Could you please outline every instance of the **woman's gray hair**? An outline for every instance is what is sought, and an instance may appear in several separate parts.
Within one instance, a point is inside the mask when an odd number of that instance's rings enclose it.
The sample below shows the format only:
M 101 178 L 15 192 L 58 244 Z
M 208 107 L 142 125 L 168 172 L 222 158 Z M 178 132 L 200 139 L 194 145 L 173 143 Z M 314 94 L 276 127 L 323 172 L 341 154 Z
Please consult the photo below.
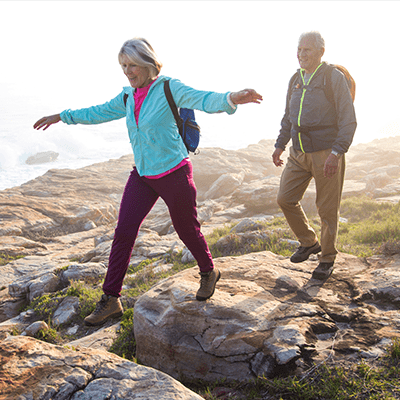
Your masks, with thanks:
M 117 58 L 121 64 L 121 58 L 124 54 L 133 62 L 139 66 L 143 67 L 147 67 L 149 70 L 150 78 L 154 79 L 161 71 L 162 65 L 152 47 L 146 39 L 137 37 L 126 41 L 121 48 Z
M 305 32 L 301 34 L 299 40 L 299 45 L 303 38 L 311 38 L 314 42 L 317 49 L 322 50 L 320 49 L 325 49 L 325 42 L 321 35 L 318 31 L 311 31 L 309 32 Z

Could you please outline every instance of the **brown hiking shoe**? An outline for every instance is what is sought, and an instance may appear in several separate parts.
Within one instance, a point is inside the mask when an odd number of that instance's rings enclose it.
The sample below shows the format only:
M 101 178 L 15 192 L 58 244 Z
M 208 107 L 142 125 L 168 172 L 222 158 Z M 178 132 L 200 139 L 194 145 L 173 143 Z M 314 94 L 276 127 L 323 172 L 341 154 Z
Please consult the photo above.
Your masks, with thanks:
M 321 251 L 321 247 L 318 241 L 313 245 L 309 247 L 306 247 L 300 246 L 295 253 L 291 256 L 290 261 L 293 263 L 299 263 L 307 260 L 311 254 L 316 254 L 320 252 Z
M 214 294 L 215 288 L 217 282 L 220 278 L 221 274 L 218 269 L 214 268 L 209 272 L 200 272 L 201 279 L 200 284 L 200 289 L 197 291 L 196 298 L 199 301 L 204 301 L 210 298 Z
M 334 268 L 334 262 L 320 262 L 316 269 L 313 271 L 312 276 L 313 279 L 321 280 L 325 280 L 331 275 Z
M 116 297 L 103 294 L 100 301 L 97 304 L 95 309 L 92 314 L 91 314 L 84 319 L 84 324 L 91 326 L 95 326 L 100 325 L 109 319 L 122 316 L 123 312 L 123 308 L 119 299 Z

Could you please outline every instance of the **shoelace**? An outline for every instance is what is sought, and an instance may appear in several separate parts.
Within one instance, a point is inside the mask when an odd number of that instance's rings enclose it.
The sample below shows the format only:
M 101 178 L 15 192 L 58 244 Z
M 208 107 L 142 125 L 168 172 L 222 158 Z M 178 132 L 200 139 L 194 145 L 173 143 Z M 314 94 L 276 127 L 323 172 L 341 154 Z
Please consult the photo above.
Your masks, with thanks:
M 200 288 L 204 287 L 202 286 L 206 284 L 207 284 L 209 278 L 211 274 L 209 273 L 200 273 L 201 278 L 200 283 Z
M 107 303 L 107 299 L 101 298 L 102 299 L 98 302 L 94 311 L 93 314 L 97 314 L 101 312 L 105 307 Z

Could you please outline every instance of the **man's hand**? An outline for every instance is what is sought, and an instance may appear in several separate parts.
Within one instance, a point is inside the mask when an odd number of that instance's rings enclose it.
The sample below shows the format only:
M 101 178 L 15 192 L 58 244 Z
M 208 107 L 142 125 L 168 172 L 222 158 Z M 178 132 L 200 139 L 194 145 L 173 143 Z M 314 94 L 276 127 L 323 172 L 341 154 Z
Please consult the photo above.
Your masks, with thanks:
M 329 178 L 331 178 L 337 173 L 338 169 L 339 161 L 339 157 L 335 156 L 334 154 L 330 153 L 324 165 L 324 177 Z
M 53 124 L 57 123 L 61 120 L 60 115 L 61 114 L 57 114 L 50 116 L 41 118 L 41 119 L 36 122 L 33 127 L 38 130 L 42 128 L 45 130 Z
M 283 152 L 283 149 L 279 148 L 276 148 L 273 154 L 272 153 L 272 158 L 274 165 L 278 167 L 283 165 L 283 161 L 280 157 Z
M 245 89 L 238 92 L 233 92 L 230 94 L 232 102 L 235 104 L 240 104 L 255 103 L 260 104 L 263 99 L 262 96 L 252 89 Z

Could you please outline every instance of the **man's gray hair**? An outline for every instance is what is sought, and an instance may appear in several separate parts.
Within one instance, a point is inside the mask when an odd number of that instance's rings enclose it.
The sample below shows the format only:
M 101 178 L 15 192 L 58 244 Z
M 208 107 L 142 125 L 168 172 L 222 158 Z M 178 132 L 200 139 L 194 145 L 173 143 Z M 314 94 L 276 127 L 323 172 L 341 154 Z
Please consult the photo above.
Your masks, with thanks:
M 121 48 L 117 58 L 121 64 L 121 57 L 125 55 L 133 62 L 139 66 L 143 67 L 147 67 L 149 69 L 150 77 L 153 79 L 161 72 L 162 65 L 152 47 L 147 40 L 143 38 L 136 37 L 126 41 Z
M 299 40 L 299 45 L 303 38 L 309 38 L 314 42 L 317 49 L 325 49 L 325 42 L 321 35 L 318 31 L 311 31 L 309 32 L 305 32 L 301 34 Z

